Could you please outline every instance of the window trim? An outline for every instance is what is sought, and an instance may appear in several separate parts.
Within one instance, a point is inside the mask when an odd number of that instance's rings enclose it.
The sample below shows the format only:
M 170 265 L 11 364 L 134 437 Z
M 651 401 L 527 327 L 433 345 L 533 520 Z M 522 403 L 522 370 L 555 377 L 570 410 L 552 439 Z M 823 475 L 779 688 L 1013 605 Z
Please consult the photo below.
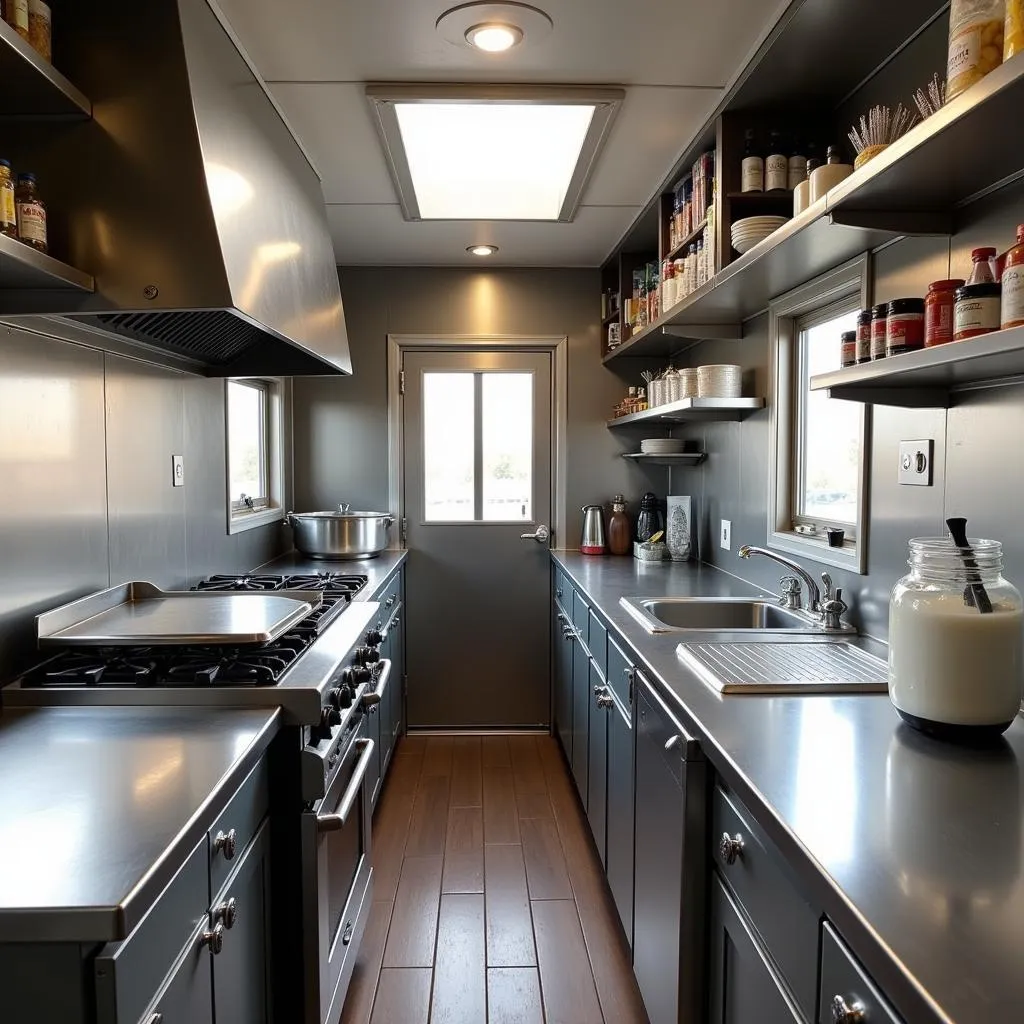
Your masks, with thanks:
M 848 535 L 842 549 L 830 548 L 824 539 L 798 534 L 793 527 L 797 521 L 794 466 L 797 459 L 797 398 L 800 320 L 806 316 L 829 312 L 835 316 L 835 307 L 847 299 L 859 309 L 870 307 L 870 255 L 866 253 L 773 300 L 769 306 L 771 413 L 768 496 L 767 547 L 861 574 L 867 571 L 871 417 L 870 406 L 861 406 L 861 462 L 858 477 L 858 504 L 857 521 L 852 529 L 846 524 L 835 524 L 847 529 Z M 824 519 L 814 518 L 815 523 L 829 525 Z
M 238 377 L 224 379 L 224 421 L 225 443 L 224 479 L 227 534 L 232 535 L 282 521 L 286 502 L 286 476 L 287 427 L 290 416 L 290 382 L 280 378 L 258 377 Z M 232 382 L 258 387 L 265 395 L 261 416 L 263 420 L 260 442 L 265 457 L 267 494 L 259 496 L 258 503 L 252 508 L 245 506 L 230 494 L 230 446 L 228 412 L 228 388 Z

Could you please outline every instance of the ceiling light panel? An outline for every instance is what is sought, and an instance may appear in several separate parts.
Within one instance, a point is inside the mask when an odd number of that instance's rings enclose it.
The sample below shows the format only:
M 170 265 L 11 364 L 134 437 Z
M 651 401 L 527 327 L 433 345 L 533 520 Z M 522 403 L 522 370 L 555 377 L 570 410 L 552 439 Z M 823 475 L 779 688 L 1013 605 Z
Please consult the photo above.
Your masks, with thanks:
M 621 90 L 572 90 L 536 87 L 456 86 L 434 88 L 431 95 L 418 94 L 415 87 L 370 87 L 368 91 L 405 217 L 412 220 L 486 220 L 569 221 L 574 216 L 591 170 L 621 98 Z

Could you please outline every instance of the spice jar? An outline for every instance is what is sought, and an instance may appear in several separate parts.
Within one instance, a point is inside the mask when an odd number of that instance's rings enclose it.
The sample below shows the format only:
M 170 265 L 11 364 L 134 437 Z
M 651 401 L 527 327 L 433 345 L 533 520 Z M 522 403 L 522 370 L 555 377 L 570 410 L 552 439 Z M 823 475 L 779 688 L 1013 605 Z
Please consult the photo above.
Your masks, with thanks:
M 29 0 L 3 0 L 3 11 L 4 19 L 20 35 L 27 40 L 29 36 Z
M 924 347 L 924 326 L 925 300 L 918 298 L 904 298 L 891 301 L 888 305 L 886 327 L 886 355 L 891 356 L 919 350 Z
M 994 540 L 970 540 L 969 566 L 962 551 L 948 538 L 917 538 L 910 541 L 909 573 L 897 583 L 891 595 L 889 626 L 889 696 L 897 711 L 910 725 L 945 739 L 976 740 L 1000 735 L 1014 721 L 1020 706 L 1024 673 L 1024 614 L 1019 590 L 1002 576 L 1002 545 Z
M 1024 224 L 1017 226 L 1016 243 L 1007 253 L 1001 280 L 1001 328 L 1024 326 Z
M 34 174 L 26 173 L 19 175 L 16 191 L 16 214 L 19 240 L 42 252 L 47 252 L 47 231 L 45 206 L 38 194 L 36 178 Z
M 932 347 L 953 341 L 954 333 L 953 315 L 956 290 L 964 285 L 964 279 L 953 279 L 934 282 L 929 285 L 929 290 L 925 300 L 925 347 Z
M 858 364 L 871 361 L 871 332 L 872 316 L 871 309 L 860 311 L 857 318 L 856 341 L 856 360 Z
M 848 331 L 841 334 L 841 366 L 844 368 L 856 365 L 857 361 L 857 331 Z
M 955 294 L 954 315 L 954 341 L 959 341 L 999 330 L 1001 286 L 993 281 L 975 285 L 966 285 L 958 289 Z
M 10 162 L 5 159 L 0 159 L 0 233 L 9 237 L 16 238 L 18 234 L 14 183 L 12 179 Z
M 1005 0 L 954 0 L 951 4 L 947 72 L 947 102 L 979 81 L 1002 63 L 1004 42 Z
M 31 46 L 47 61 L 52 61 L 51 41 L 52 31 L 51 8 L 42 0 L 28 0 L 28 39 Z
M 888 305 L 884 303 L 872 307 L 871 312 L 871 360 L 878 360 L 886 357 L 886 338 Z

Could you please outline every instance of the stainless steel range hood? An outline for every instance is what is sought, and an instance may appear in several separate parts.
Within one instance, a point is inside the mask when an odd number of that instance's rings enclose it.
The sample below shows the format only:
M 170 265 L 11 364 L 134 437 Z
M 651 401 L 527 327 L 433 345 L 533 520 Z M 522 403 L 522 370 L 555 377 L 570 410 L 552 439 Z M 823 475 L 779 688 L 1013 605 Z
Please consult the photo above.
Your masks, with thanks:
M 96 278 L 96 293 L 85 297 L 16 294 L 3 300 L 2 313 L 56 313 L 86 328 L 94 344 L 140 350 L 146 357 L 211 375 L 350 373 L 351 369 L 341 295 L 319 178 L 219 13 L 207 0 L 111 0 L 101 5 L 72 4 L 62 14 L 63 70 L 94 103 L 91 122 L 27 129 L 35 133 L 29 156 L 50 202 L 51 248 Z

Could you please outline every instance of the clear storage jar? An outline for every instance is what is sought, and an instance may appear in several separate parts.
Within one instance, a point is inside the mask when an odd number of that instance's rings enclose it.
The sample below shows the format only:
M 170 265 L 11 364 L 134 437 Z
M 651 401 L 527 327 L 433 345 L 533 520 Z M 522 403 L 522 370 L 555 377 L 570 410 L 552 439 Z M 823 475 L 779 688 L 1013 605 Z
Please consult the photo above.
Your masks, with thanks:
M 998 736 L 1009 727 L 1019 710 L 1024 686 L 1024 613 L 1020 591 L 1002 576 L 1002 545 L 995 540 L 969 540 L 976 566 L 970 568 L 950 538 L 917 538 L 910 541 L 909 573 L 897 583 L 891 595 L 889 630 L 889 696 L 898 713 L 912 726 L 942 738 L 970 743 Z M 992 612 L 982 611 L 987 597 Z
M 1005 0 L 951 0 L 947 73 L 947 102 L 980 80 L 1002 63 L 1004 43 Z

